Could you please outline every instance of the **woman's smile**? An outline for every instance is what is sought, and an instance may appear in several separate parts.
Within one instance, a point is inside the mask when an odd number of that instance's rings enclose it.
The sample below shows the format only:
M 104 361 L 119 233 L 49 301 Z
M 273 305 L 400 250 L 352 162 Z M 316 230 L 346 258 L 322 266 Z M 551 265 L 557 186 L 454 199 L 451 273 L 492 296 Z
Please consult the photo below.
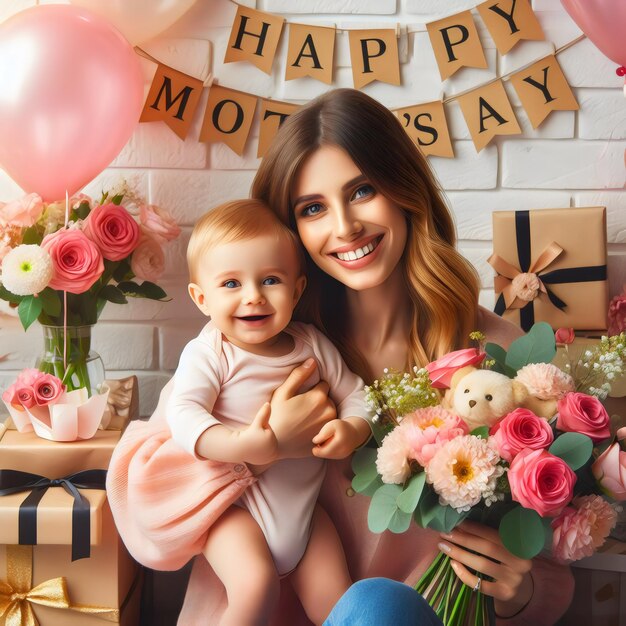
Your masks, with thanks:
M 374 261 L 378 255 L 380 246 L 383 240 L 384 235 L 369 237 L 367 242 L 345 246 L 330 253 L 337 261 L 345 267 L 355 269 L 359 269 Z

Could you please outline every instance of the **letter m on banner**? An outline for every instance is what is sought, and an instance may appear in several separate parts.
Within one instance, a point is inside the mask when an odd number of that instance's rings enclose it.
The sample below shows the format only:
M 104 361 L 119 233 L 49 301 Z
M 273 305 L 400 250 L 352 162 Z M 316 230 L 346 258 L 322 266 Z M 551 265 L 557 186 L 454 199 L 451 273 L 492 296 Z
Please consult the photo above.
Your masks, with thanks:
M 199 102 L 203 87 L 203 82 L 167 66 L 159 64 L 140 118 L 139 122 L 164 121 L 182 140 L 187 136 L 194 114 Z

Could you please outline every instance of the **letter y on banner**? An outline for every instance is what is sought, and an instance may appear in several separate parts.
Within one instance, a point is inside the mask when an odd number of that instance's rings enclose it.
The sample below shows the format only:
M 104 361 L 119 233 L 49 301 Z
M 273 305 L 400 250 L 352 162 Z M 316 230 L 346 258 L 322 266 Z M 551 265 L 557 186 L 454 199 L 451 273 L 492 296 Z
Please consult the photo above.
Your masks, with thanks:
M 139 122 L 164 121 L 183 141 L 187 135 L 203 89 L 203 82 L 167 66 L 159 64 L 148 94 Z

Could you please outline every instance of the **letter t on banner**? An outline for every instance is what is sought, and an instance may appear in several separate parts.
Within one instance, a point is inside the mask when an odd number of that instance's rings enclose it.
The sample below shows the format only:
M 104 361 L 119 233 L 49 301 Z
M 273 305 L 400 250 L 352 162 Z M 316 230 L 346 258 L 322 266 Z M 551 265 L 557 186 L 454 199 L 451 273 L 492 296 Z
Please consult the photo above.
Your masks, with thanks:
M 470 11 L 465 11 L 440 20 L 426 24 L 429 35 L 442 80 L 446 79 L 453 75 L 456 71 L 465 66 L 484 68 L 488 67 L 477 29 Z
M 308 76 L 328 84 L 332 84 L 334 47 L 335 46 L 335 28 L 313 26 L 289 23 L 289 36 L 285 80 L 290 80 L 302 77 Z
M 224 63 L 243 61 L 247 61 L 253 64 L 267 74 L 271 74 L 271 70 L 283 25 L 285 20 L 274 15 L 247 8 L 239 4 L 232 28 L 225 56 Z
M 529 0 L 489 0 L 476 7 L 482 19 L 490 33 L 500 54 L 506 54 L 521 40 L 544 40 L 544 34 L 540 24 L 530 5 Z
M 390 29 L 378 30 L 349 30 L 349 41 L 354 87 L 358 89 L 376 80 L 394 85 L 401 85 L 397 34 L 395 30 Z
M 214 85 L 210 88 L 209 96 L 200 136 L 200 142 L 223 142 L 237 154 L 242 156 L 251 127 L 257 102 L 257 97 L 238 91 Z
M 300 105 L 263 99 L 260 117 L 260 126 L 257 156 L 260 158 L 264 156 L 278 130 L 282 124 Z

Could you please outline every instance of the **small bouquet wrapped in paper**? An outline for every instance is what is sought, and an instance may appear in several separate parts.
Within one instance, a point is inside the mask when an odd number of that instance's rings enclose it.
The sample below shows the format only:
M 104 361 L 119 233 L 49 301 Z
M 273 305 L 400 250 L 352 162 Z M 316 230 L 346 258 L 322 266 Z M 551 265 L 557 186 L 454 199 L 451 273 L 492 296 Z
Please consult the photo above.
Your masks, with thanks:
M 58 377 L 35 369 L 25 369 L 18 376 L 16 381 L 2 394 L 2 398 L 18 431 L 23 432 L 35 431 L 38 436 L 53 441 L 73 441 L 92 438 L 100 426 L 106 427 L 109 415 L 107 409 L 108 387 L 104 386 L 99 393 L 89 397 L 86 387 L 67 392 L 66 387 Z

